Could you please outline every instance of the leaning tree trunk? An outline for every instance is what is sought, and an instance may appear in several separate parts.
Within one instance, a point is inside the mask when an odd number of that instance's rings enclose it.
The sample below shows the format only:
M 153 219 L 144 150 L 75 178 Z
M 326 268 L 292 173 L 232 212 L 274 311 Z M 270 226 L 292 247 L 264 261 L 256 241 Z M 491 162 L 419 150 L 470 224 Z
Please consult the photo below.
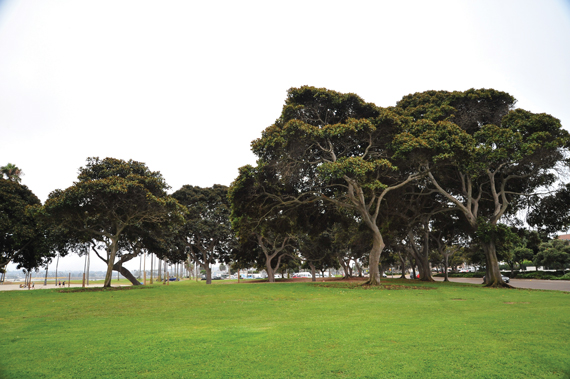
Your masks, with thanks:
M 496 253 L 496 246 L 494 241 L 485 241 L 481 243 L 485 254 L 486 260 L 486 272 L 484 284 L 488 287 L 499 287 L 511 288 L 513 287 L 506 283 L 502 280 L 502 276 L 500 272 L 499 263 Z
M 350 276 L 348 266 L 344 261 L 345 260 L 341 258 L 340 257 L 339 262 L 344 272 L 344 276 L 345 278 L 349 278 Z
M 355 266 L 358 272 L 358 277 L 363 277 L 363 270 L 362 265 L 360 265 L 356 260 L 355 262 Z
M 141 284 L 133 274 L 127 269 L 122 265 L 123 261 L 120 261 L 113 265 L 113 270 L 118 272 L 125 278 L 129 280 L 132 284 L 133 285 L 141 285 Z

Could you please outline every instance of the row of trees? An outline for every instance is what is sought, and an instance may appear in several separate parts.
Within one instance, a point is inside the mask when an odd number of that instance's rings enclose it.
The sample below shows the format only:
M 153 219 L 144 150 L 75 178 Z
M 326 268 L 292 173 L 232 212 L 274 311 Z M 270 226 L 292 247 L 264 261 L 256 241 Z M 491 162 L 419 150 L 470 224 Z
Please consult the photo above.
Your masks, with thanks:
M 191 260 L 199 262 L 209 271 L 209 264 L 215 261 L 220 251 L 226 248 L 227 240 L 232 238 L 229 232 L 229 211 L 223 211 L 220 204 L 227 203 L 227 187 L 215 186 L 211 189 L 185 186 L 172 196 L 167 194 L 168 187 L 160 173 L 150 171 L 143 163 L 109 158 L 103 159 L 89 158 L 85 167 L 80 168 L 78 181 L 65 190 L 57 190 L 52 192 L 43 206 L 28 188 L 12 178 L 0 179 L 0 195 L 2 243 L 0 267 L 5 268 L 11 261 L 28 271 L 46 265 L 56 256 L 64 256 L 72 252 L 82 255 L 92 251 L 108 266 L 104 286 L 110 286 L 112 272 L 117 271 L 137 286 L 140 282 L 124 267 L 125 263 L 145 253 L 154 253 L 161 260 L 172 264 L 185 262 L 189 265 Z M 225 224 L 225 228 L 219 225 L 218 221 Z M 217 221 L 215 213 L 221 213 Z
M 477 245 L 484 254 L 487 286 L 509 286 L 502 281 L 499 269 L 498 245 L 504 245 L 509 223 L 521 225 L 520 212 L 527 209 L 533 221 L 542 213 L 546 202 L 540 200 L 540 193 L 553 188 L 567 167 L 569 136 L 555 117 L 514 108 L 515 99 L 507 93 L 486 89 L 461 92 L 431 91 L 406 96 L 393 107 L 383 108 L 363 101 L 360 97 L 312 87 L 290 88 L 281 116 L 252 143 L 252 149 L 258 158 L 258 165 L 243 167 L 230 192 L 235 229 L 242 240 L 253 233 L 259 241 L 281 241 L 274 235 L 284 232 L 283 224 L 294 225 L 313 238 L 339 227 L 334 224 L 355 223 L 372 245 L 366 257 L 370 268 L 369 285 L 379 284 L 381 256 L 384 251 L 408 252 L 415 258 L 422 280 L 430 280 L 428 257 L 433 245 L 441 249 L 459 243 Z M 273 253 L 266 256 L 269 261 L 278 252 L 273 243 Z M 553 218 L 540 219 L 542 224 L 552 224 Z
M 360 97 L 312 87 L 290 88 L 281 116 L 251 146 L 258 159 L 256 166 L 243 166 L 230 188 L 220 185 L 204 188 L 186 185 L 169 196 L 168 187 L 160 173 L 150 171 L 142 162 L 89 158 L 72 187 L 52 192 L 44 205 L 16 179 L 20 170 L 11 164 L 2 180 L 3 214 L 2 268 L 11 260 L 28 269 L 45 264 L 57 254 L 93 252 L 107 264 L 106 287 L 114 270 L 138 284 L 123 264 L 146 251 L 170 262 L 194 261 L 203 267 L 211 281 L 211 263 L 232 261 L 235 267 L 264 267 L 273 282 L 275 271 L 302 260 L 313 271 L 342 266 L 348 276 L 353 261 L 358 271 L 369 266 L 369 285 L 378 285 L 383 267 L 407 261 L 418 267 L 421 280 L 431 280 L 430 257 L 436 250 L 445 261 L 458 245 L 483 254 L 488 286 L 509 286 L 500 279 L 499 263 L 517 244 L 512 227 L 527 222 L 549 233 L 570 225 L 568 206 L 570 186 L 551 192 L 567 168 L 570 137 L 555 117 L 514 109 L 515 98 L 503 92 L 483 89 L 460 92 L 430 91 L 406 96 L 393 107 L 383 108 L 363 101 Z M 520 217 L 526 211 L 526 221 Z

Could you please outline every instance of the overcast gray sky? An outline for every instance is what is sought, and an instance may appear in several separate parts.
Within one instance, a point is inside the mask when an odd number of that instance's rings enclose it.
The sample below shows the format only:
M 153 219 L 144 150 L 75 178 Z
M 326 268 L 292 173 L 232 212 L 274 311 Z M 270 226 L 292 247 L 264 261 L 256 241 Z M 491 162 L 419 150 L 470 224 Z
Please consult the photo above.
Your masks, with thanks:
M 70 187 L 90 155 L 144 161 L 151 170 L 160 171 L 174 191 L 185 184 L 210 186 L 216 183 L 229 185 L 237 174 L 238 167 L 256 162 L 249 144 L 279 116 L 288 88 L 309 85 L 353 93 L 380 106 L 392 106 L 406 94 L 428 90 L 466 90 L 470 88 L 492 88 L 508 92 L 519 100 L 517 106 L 537 113 L 546 112 L 560 119 L 564 127 L 570 130 L 570 0 L 388 1 L 216 1 L 24 0 L 20 1 L 0 0 L 0 165 L 13 162 L 24 171 L 23 182 L 44 202 L 51 191 Z M 82 268 L 80 258 L 67 258 L 60 263 L 61 269 Z

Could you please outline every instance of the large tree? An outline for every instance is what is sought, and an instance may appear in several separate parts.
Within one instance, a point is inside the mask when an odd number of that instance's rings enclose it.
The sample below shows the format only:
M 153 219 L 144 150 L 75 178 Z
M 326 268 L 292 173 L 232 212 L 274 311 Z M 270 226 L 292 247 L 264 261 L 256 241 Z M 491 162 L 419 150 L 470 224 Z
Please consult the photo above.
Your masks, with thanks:
M 383 199 L 388 192 L 395 190 L 424 174 L 416 172 L 411 173 L 406 170 L 405 161 L 394 161 L 390 145 L 394 134 L 402 121 L 396 113 L 365 102 L 355 94 L 344 94 L 319 88 L 305 86 L 290 89 L 281 115 L 277 121 L 263 132 L 262 137 L 252 143 L 253 152 L 259 157 L 259 168 L 270 170 L 287 190 L 276 195 L 284 207 L 318 200 L 330 202 L 339 207 L 349 209 L 357 213 L 359 221 L 371 231 L 373 242 L 369 255 L 370 269 L 369 284 L 376 285 L 380 283 L 379 263 L 381 253 L 385 245 L 378 223 L 379 214 Z M 273 195 L 268 191 L 267 196 Z
M 501 279 L 495 241 L 501 219 L 509 214 L 515 214 L 525 203 L 528 197 L 545 186 L 553 184 L 558 177 L 555 171 L 566 157 L 569 144 L 569 134 L 561 128 L 559 120 L 547 114 L 536 114 L 520 109 L 514 109 L 515 99 L 508 94 L 490 89 L 472 90 L 462 92 L 430 91 L 404 97 L 393 110 L 410 121 L 402 124 L 402 132 L 396 137 L 393 145 L 400 157 L 405 157 L 418 171 L 427 173 L 432 188 L 446 198 L 450 206 L 456 208 L 465 217 L 484 252 L 486 260 L 486 286 L 508 286 Z
M 570 242 L 566 240 L 556 239 L 545 242 L 540 245 L 538 254 L 534 258 L 534 263 L 536 267 L 542 266 L 545 268 L 557 269 L 563 271 L 570 266 Z
M 183 244 L 189 248 L 188 252 L 192 254 L 196 261 L 200 263 L 206 272 L 207 284 L 211 284 L 211 264 L 228 261 L 232 250 L 236 242 L 234 233 L 231 229 L 230 218 L 230 209 L 228 197 L 228 187 L 217 184 L 209 188 L 187 185 L 176 191 L 172 196 L 187 208 L 186 221 L 179 235 Z
M 52 256 L 47 231 L 37 219 L 32 211 L 32 207 L 41 205 L 40 200 L 26 186 L 21 184 L 16 180 L 9 180 L 0 178 L 0 270 L 4 270 L 8 263 L 12 262 L 17 264 L 19 268 L 30 270 L 49 262 Z
M 228 195 L 231 207 L 231 223 L 241 248 L 236 250 L 242 257 L 234 257 L 242 262 L 254 262 L 259 266 L 263 265 L 267 273 L 269 282 L 275 282 L 275 273 L 279 268 L 284 257 L 294 258 L 295 228 L 295 213 L 290 209 L 283 210 L 275 200 L 266 196 L 266 189 L 271 187 L 274 183 L 266 171 L 247 165 L 239 169 L 239 174 L 230 187 Z M 270 192 L 275 195 L 281 191 L 274 186 Z
M 128 236 L 140 236 L 149 225 L 171 221 L 180 220 L 185 209 L 173 198 L 166 193 L 168 187 L 160 173 L 150 171 L 144 163 L 131 160 L 127 161 L 111 158 L 88 158 L 86 166 L 79 169 L 78 181 L 65 190 L 57 190 L 51 193 L 43 208 L 46 217 L 54 223 L 65 229 L 80 242 L 97 244 L 101 243 L 105 246 L 106 257 L 98 256 L 108 264 L 104 287 L 110 287 L 112 271 L 121 268 L 121 260 L 115 261 L 120 248 L 127 246 Z

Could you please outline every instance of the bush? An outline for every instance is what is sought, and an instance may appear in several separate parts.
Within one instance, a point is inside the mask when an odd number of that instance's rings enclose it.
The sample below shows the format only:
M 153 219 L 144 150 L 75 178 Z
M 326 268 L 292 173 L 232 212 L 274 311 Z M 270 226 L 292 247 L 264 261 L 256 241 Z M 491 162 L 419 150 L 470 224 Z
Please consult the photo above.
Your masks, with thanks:
M 536 271 L 532 272 L 522 273 L 520 272 L 516 273 L 516 278 L 519 279 L 543 279 L 547 280 L 554 279 L 559 279 L 564 274 L 561 272 L 549 272 L 539 271 Z
M 570 280 L 570 272 L 567 272 L 564 276 L 562 271 L 551 272 L 537 271 L 529 272 L 525 272 L 515 271 L 512 277 L 510 271 L 507 272 L 502 272 L 503 275 L 511 278 L 522 279 L 533 279 L 556 280 Z M 460 277 L 467 278 L 483 278 L 486 272 L 480 271 L 473 273 L 449 273 L 448 276 L 450 278 L 456 278 Z M 434 274 L 433 277 L 446 277 L 441 273 L 439 274 Z
M 555 280 L 570 280 L 570 272 L 567 272 L 565 275 L 553 278 Z

